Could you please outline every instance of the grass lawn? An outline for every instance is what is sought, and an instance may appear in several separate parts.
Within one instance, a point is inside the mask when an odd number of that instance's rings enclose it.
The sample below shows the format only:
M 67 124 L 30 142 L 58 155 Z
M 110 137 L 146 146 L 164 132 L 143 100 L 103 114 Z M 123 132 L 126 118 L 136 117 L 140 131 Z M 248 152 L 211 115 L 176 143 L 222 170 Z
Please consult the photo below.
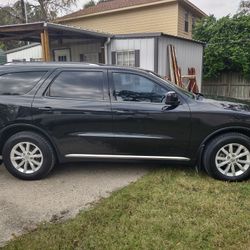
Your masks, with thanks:
M 114 193 L 108 198 L 102 200 L 87 211 L 83 211 L 74 219 L 55 224 L 43 224 L 35 231 L 22 236 L 10 242 L 4 249 L 23 249 L 27 250 L 34 249 L 109 249 L 211 249 L 250 249 L 250 182 L 240 183 L 228 183 L 216 181 L 204 175 L 198 175 L 193 169 L 185 168 L 157 168 L 134 184 Z

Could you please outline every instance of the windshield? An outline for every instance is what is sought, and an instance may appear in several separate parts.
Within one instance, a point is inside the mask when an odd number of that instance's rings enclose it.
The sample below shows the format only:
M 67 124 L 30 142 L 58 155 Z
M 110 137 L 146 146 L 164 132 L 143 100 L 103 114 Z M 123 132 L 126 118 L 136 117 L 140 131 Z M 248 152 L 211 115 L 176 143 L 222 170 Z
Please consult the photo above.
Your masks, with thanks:
M 180 91 L 183 94 L 190 98 L 194 99 L 196 98 L 195 94 L 192 93 L 174 84 L 169 81 L 166 80 L 159 75 L 154 72 L 150 71 L 149 72 L 149 73 L 160 80 L 165 84 L 170 85 L 174 88 L 178 90 L 176 91 Z

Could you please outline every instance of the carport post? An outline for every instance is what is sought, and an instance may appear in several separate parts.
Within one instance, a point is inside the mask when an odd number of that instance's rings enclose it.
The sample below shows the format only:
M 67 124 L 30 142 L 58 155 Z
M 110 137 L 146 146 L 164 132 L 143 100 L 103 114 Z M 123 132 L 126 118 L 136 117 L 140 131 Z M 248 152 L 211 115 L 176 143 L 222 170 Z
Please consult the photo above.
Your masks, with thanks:
M 41 41 L 43 56 L 43 61 L 47 62 L 51 61 L 50 51 L 49 40 L 49 34 L 47 29 L 45 28 L 41 33 Z

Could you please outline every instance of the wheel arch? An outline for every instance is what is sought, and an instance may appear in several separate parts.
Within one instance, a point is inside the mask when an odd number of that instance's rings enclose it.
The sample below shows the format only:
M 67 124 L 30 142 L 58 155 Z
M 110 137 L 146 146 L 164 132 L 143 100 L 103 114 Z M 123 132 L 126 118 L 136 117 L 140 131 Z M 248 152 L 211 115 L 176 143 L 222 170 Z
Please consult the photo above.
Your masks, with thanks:
M 13 135 L 19 132 L 33 132 L 38 134 L 42 136 L 46 139 L 48 140 L 48 141 L 51 145 L 55 154 L 56 162 L 60 161 L 60 156 L 59 151 L 51 136 L 49 136 L 47 132 L 40 128 L 34 125 L 30 124 L 20 123 L 21 124 L 16 124 L 10 125 L 6 127 L 1 131 L 0 136 L 0 152 L 2 155 L 2 151 L 6 141 Z
M 249 137 L 250 139 L 250 128 L 238 126 L 236 127 L 229 127 L 220 129 L 215 131 L 207 136 L 202 142 L 198 150 L 196 165 L 197 165 L 199 170 L 203 169 L 202 163 L 203 159 L 204 152 L 207 145 L 214 139 L 218 136 L 225 134 L 235 132 L 233 133 L 238 133 L 243 134 Z

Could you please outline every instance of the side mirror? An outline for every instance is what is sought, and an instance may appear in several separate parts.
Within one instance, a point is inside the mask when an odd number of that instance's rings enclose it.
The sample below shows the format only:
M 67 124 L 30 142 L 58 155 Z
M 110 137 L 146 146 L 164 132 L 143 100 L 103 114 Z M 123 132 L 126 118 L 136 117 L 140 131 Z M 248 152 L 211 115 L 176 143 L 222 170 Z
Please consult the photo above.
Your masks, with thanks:
M 171 106 L 178 106 L 180 102 L 180 101 L 176 92 L 172 91 L 168 92 L 165 95 L 165 104 Z

